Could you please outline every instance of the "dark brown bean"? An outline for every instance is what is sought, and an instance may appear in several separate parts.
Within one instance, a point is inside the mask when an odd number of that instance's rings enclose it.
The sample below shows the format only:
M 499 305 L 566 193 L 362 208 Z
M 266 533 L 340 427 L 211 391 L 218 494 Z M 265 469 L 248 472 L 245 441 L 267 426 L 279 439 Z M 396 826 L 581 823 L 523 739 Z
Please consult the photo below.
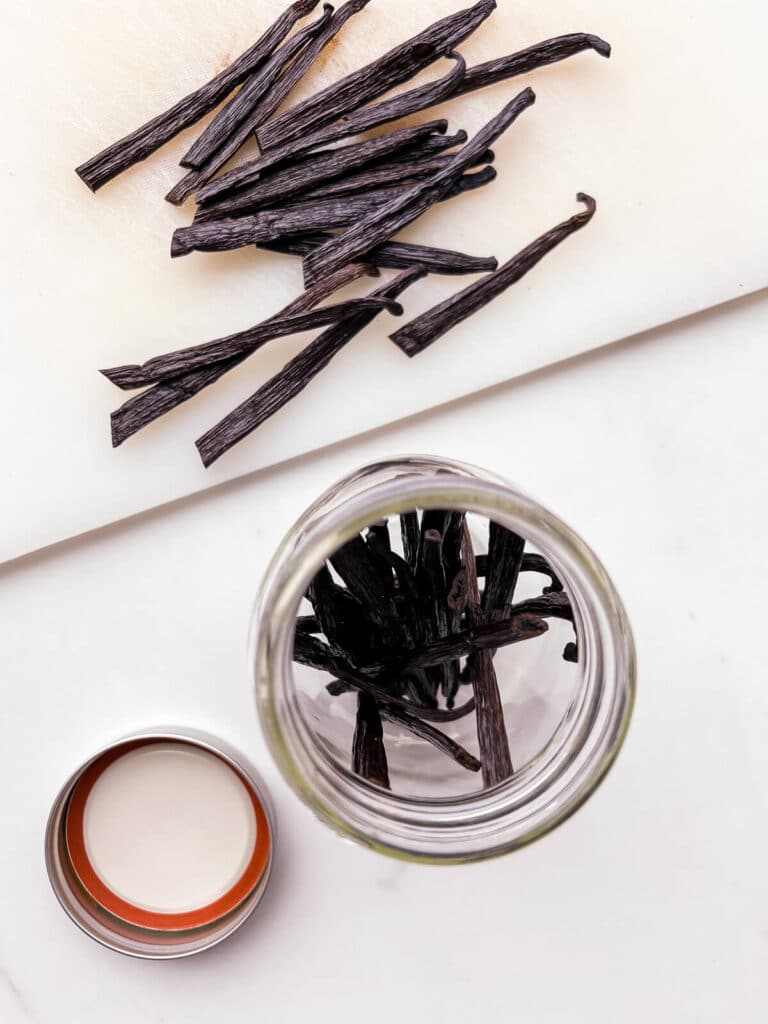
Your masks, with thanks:
M 481 0 L 472 7 L 443 19 L 363 68 L 349 75 L 301 103 L 270 123 L 262 126 L 257 133 L 258 143 L 264 151 L 275 148 L 336 121 L 344 115 L 361 107 L 413 77 L 444 54 L 458 46 L 486 20 L 496 7 L 496 0 Z
M 225 145 L 245 121 L 249 120 L 253 112 L 291 62 L 330 20 L 333 12 L 331 5 L 324 5 L 324 16 L 318 23 L 297 34 L 282 47 L 260 68 L 246 80 L 239 92 L 234 95 L 217 114 L 179 162 L 182 167 L 190 169 L 199 169 Z
M 309 152 L 413 114 L 446 98 L 455 90 L 464 73 L 465 65 L 463 59 L 456 53 L 450 56 L 456 61 L 456 67 L 438 83 L 418 89 L 377 106 L 365 108 L 344 119 L 337 124 L 313 133 L 284 146 L 274 148 L 257 158 L 232 169 L 200 189 L 198 198 L 208 200 L 233 190 L 257 175 L 300 158 Z
M 171 248 L 172 258 L 179 258 L 195 252 L 219 252 L 235 250 L 259 243 L 273 241 L 283 236 L 342 227 L 354 223 L 375 209 L 385 205 L 402 193 L 403 189 L 393 187 L 369 192 L 360 196 L 294 202 L 275 209 L 263 210 L 247 215 L 213 220 L 201 219 L 189 226 L 177 229 L 174 233 Z
M 371 214 L 342 234 L 305 258 L 305 282 L 311 283 L 326 273 L 330 273 L 347 263 L 358 259 L 360 255 L 387 241 L 396 233 L 418 218 L 446 195 L 467 167 L 497 139 L 536 100 L 532 90 L 526 89 L 509 104 L 452 159 L 444 170 L 422 184 L 406 191 L 404 195 Z
M 214 220 L 198 219 L 189 226 L 174 231 L 171 248 L 172 258 L 179 258 L 194 252 L 223 252 L 271 241 L 280 238 L 349 226 L 396 199 L 408 190 L 399 185 L 370 190 L 357 195 L 308 200 L 301 197 L 280 207 L 261 210 L 251 214 Z M 460 176 L 440 199 L 449 200 L 489 184 L 497 177 L 495 168 L 488 167 L 478 173 Z
M 383 705 L 381 709 L 381 719 L 403 727 L 413 734 L 430 743 L 437 749 L 451 757 L 462 767 L 473 772 L 479 772 L 482 764 L 464 748 L 449 737 L 421 719 L 392 705 Z
M 499 688 L 491 649 L 472 653 L 467 664 L 467 674 L 473 688 L 476 707 L 477 732 L 480 750 L 484 787 L 490 788 L 505 781 L 513 775 L 514 770 Z M 462 560 L 468 571 L 467 621 L 476 627 L 483 625 L 483 616 L 476 573 L 474 569 L 476 562 L 469 529 L 465 523 L 462 550 Z
M 377 315 L 374 311 L 337 324 L 319 337 L 244 403 L 196 442 L 203 464 L 208 467 L 272 416 L 306 388 L 311 382 L 351 340 L 373 321 Z M 408 286 L 425 275 L 420 267 L 405 272 L 393 282 L 373 294 L 375 298 L 395 301 Z
M 576 198 L 587 206 L 585 210 L 549 231 L 523 250 L 508 263 L 494 273 L 430 310 L 393 334 L 392 340 L 409 358 L 418 355 L 444 335 L 494 300 L 527 274 L 549 253 L 571 235 L 585 226 L 593 218 L 596 208 L 595 200 L 580 192 Z
M 320 0 L 299 0 L 286 10 L 258 41 L 228 67 L 205 85 L 180 101 L 171 108 L 103 151 L 77 168 L 77 173 L 88 187 L 94 192 L 125 170 L 148 157 L 185 129 L 199 120 L 210 111 L 227 95 L 257 69 L 288 34 L 296 23 L 315 8 Z
M 303 628 L 297 631 L 294 644 L 294 660 L 298 663 L 335 676 L 341 685 L 329 684 L 329 690 L 338 694 L 352 690 L 368 693 L 380 703 L 399 707 L 424 720 L 445 724 L 457 721 L 472 713 L 474 709 L 474 699 L 470 699 L 463 706 L 452 711 L 416 706 L 410 701 L 391 693 L 391 679 L 387 681 L 390 685 L 379 684 L 363 675 L 342 655 L 334 651 Z
M 368 313 L 375 315 L 385 309 L 397 316 L 402 314 L 402 307 L 388 298 L 372 297 L 364 299 L 357 299 L 277 319 L 273 318 L 247 330 L 220 339 L 153 358 L 141 365 L 125 366 L 100 371 L 113 383 L 125 390 L 143 388 L 162 381 L 171 381 L 194 370 L 208 368 L 215 364 L 228 362 L 243 355 L 250 355 L 269 341 L 357 318 Z
M 114 447 L 118 447 L 141 429 L 183 404 L 220 379 L 248 358 L 247 353 L 225 364 L 219 364 L 209 369 L 197 370 L 177 378 L 170 382 L 159 384 L 126 402 L 123 406 L 112 414 L 112 441 Z M 366 275 L 378 276 L 378 271 L 372 266 L 351 264 L 334 277 L 330 277 L 307 291 L 276 316 L 280 318 L 311 309 L 336 291 Z
M 431 274 L 455 276 L 491 272 L 499 265 L 494 257 L 475 257 L 464 253 L 413 244 L 390 242 L 377 247 L 366 254 L 366 262 L 385 269 L 406 269 L 415 265 L 420 265 Z M 304 257 L 332 238 L 332 235 L 322 234 L 281 238 L 272 242 L 260 243 L 259 247 L 271 251 Z
M 228 216 L 242 209 L 255 209 L 261 206 L 276 205 L 292 196 L 306 191 L 391 154 L 435 133 L 446 133 L 448 121 L 440 120 L 387 133 L 376 138 L 319 154 L 314 157 L 290 166 L 268 178 L 251 183 L 244 181 L 236 193 L 218 202 L 212 204 L 221 215 Z M 205 199 L 202 192 L 197 200 L 203 204 Z
M 387 759 L 383 736 L 382 719 L 376 700 L 367 694 L 359 692 L 356 726 L 353 742 L 352 759 L 352 771 L 360 777 L 374 785 L 390 790 L 390 784 Z
M 214 176 L 242 147 L 251 137 L 255 129 L 269 118 L 312 67 L 322 52 L 337 36 L 350 17 L 362 10 L 371 0 L 349 0 L 335 15 L 331 6 L 327 4 L 323 16 L 313 28 L 312 39 L 299 53 L 267 94 L 242 123 L 225 144 L 198 169 L 189 172 L 166 196 L 167 201 L 179 205 L 211 180 Z
M 564 60 L 580 52 L 591 49 L 607 59 L 611 54 L 611 47 L 606 41 L 595 35 L 577 33 L 546 40 L 514 54 L 473 67 L 467 70 L 463 80 L 458 87 L 455 95 L 460 96 L 533 71 L 544 66 Z

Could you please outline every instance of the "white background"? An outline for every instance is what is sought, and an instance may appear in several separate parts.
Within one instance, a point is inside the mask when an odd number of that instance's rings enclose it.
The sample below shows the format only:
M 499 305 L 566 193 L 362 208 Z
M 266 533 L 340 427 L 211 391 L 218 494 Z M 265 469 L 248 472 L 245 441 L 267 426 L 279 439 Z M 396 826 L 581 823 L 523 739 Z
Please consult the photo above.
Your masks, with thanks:
M 0 1020 L 5 1024 L 165 1024 L 438 1021 L 450 1024 L 498 1019 L 538 1024 L 763 1024 L 768 1017 L 768 884 L 766 880 L 768 731 L 766 671 L 766 404 L 768 292 L 298 461 L 0 568 L 2 839 L 0 846 Z M 407 451 L 437 453 L 480 463 L 515 480 L 570 522 L 601 555 L 624 597 L 636 632 L 640 661 L 639 701 L 626 748 L 605 785 L 579 814 L 549 838 L 506 859 L 468 869 L 405 866 L 344 843 L 312 818 L 275 774 L 260 734 L 244 655 L 250 604 L 270 555 L 291 521 L 332 481 L 362 462 Z M 280 832 L 275 882 L 251 923 L 228 944 L 187 962 L 156 964 L 121 959 L 79 934 L 58 907 L 45 879 L 42 840 L 49 805 L 69 772 L 101 744 L 135 728 L 158 724 L 201 726 L 235 743 L 257 763 L 275 796 Z

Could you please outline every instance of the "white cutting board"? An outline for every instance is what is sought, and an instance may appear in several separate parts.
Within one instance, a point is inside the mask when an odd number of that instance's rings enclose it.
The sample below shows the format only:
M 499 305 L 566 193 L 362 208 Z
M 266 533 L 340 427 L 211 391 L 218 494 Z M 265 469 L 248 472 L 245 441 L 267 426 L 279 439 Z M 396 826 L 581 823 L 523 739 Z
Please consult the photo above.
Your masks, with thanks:
M 497 146 L 498 183 L 430 214 L 407 237 L 507 259 L 533 237 L 576 209 L 575 192 L 588 191 L 600 201 L 598 217 L 518 287 L 412 363 L 385 338 L 394 321 L 382 321 L 348 349 L 310 390 L 210 471 L 203 470 L 192 442 L 294 354 L 306 339 L 277 342 L 219 385 L 116 451 L 110 448 L 109 414 L 123 396 L 96 373 L 98 367 L 134 361 L 253 325 L 297 295 L 301 279 L 297 261 L 251 251 L 169 260 L 170 233 L 189 216 L 162 202 L 190 134 L 93 197 L 72 173 L 75 165 L 200 83 L 240 52 L 281 9 L 284 0 L 29 0 L 0 0 L 3 25 L 0 47 L 5 83 L 0 103 L 3 144 L 2 353 L 4 392 L 0 408 L 2 519 L 0 561 L 255 470 L 764 286 L 768 281 L 768 119 L 766 115 L 768 10 L 762 0 L 648 0 L 640 5 L 610 0 L 501 1 L 497 12 L 464 50 L 473 63 L 561 33 L 586 30 L 605 36 L 615 47 L 611 62 L 589 52 L 531 76 L 539 101 Z M 460 0 L 376 0 L 350 24 L 313 79 L 313 85 L 350 70 L 460 5 Z M 451 115 L 453 128 L 475 129 L 528 81 L 518 80 L 461 100 Z M 464 283 L 436 278 L 408 295 L 408 314 L 416 313 Z

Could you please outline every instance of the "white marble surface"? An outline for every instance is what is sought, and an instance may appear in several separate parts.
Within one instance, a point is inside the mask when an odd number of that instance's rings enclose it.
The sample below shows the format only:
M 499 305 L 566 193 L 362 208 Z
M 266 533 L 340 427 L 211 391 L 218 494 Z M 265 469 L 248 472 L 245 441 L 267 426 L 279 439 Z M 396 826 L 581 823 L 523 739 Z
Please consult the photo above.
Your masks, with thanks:
M 537 1024 L 724 1024 L 762 1024 L 768 1017 L 767 819 L 768 699 L 765 680 L 766 468 L 767 293 L 280 468 L 0 568 L 0 767 L 4 784 L 0 860 L 0 1018 L 3 1024 L 188 1024 L 320 1021 L 365 1024 L 439 1020 L 448 1024 L 506 1018 Z M 624 596 L 636 631 L 641 666 L 639 703 L 628 744 L 609 780 L 582 812 L 549 838 L 505 860 L 470 868 L 434 869 L 401 865 L 342 842 L 313 819 L 275 774 L 260 735 L 245 662 L 245 633 L 253 592 L 281 532 L 319 490 L 359 462 L 407 450 L 441 453 L 483 463 L 515 479 L 571 522 L 601 554 Z M 59 909 L 45 878 L 41 841 L 49 804 L 69 771 L 103 742 L 134 728 L 163 723 L 202 726 L 235 742 L 257 762 L 273 791 L 281 832 L 275 881 L 259 913 L 236 938 L 211 953 L 186 962 L 155 964 L 122 959 L 81 936 Z

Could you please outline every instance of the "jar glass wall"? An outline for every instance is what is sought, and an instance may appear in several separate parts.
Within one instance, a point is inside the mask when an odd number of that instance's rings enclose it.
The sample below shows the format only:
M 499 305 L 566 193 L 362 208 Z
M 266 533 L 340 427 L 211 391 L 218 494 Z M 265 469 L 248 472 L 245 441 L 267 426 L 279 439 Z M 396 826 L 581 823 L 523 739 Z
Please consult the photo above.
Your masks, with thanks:
M 619 597 L 595 555 L 563 522 L 510 484 L 477 468 L 428 457 L 409 457 L 369 466 L 340 482 L 319 499 L 290 531 L 271 565 L 253 615 L 250 650 L 260 714 L 270 748 L 286 780 L 319 817 L 342 834 L 388 854 L 431 862 L 470 861 L 503 854 L 534 840 L 562 822 L 586 800 L 609 770 L 623 742 L 631 715 L 635 686 L 635 653 L 630 628 Z M 507 781 L 485 790 L 478 778 L 394 726 L 385 725 L 392 791 L 373 786 L 352 773 L 349 763 L 350 738 L 354 727 L 354 695 L 333 698 L 309 671 L 292 663 L 295 628 L 306 590 L 320 567 L 344 544 L 376 522 L 414 510 L 453 509 L 467 512 L 470 525 L 492 520 L 525 538 L 529 549 L 543 555 L 561 579 L 574 611 L 574 623 L 553 623 L 544 643 L 521 644 L 499 654 L 497 664 L 515 771 Z M 469 715 L 444 729 L 461 746 L 476 745 L 476 718 Z M 567 663 L 559 654 L 576 627 L 579 663 Z

